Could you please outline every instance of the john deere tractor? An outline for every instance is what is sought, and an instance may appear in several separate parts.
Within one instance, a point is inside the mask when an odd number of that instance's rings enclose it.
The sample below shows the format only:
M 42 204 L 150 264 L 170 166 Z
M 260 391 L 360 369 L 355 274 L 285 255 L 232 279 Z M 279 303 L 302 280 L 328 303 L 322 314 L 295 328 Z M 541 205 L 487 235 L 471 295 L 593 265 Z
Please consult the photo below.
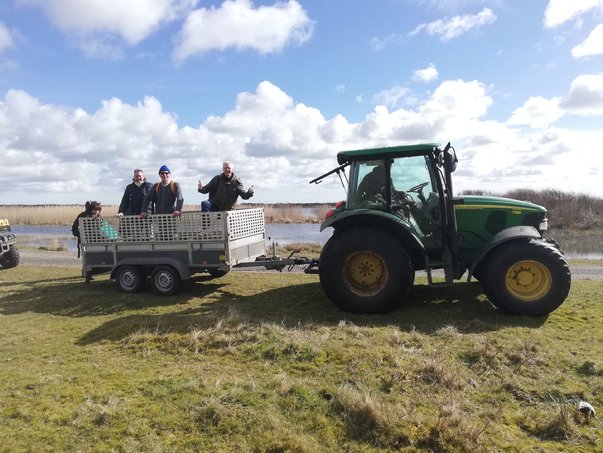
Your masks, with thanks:
M 16 240 L 14 235 L 11 231 L 10 224 L 7 219 L 0 219 L 0 266 L 4 268 L 10 268 L 15 267 L 19 264 L 20 256 L 15 244 Z
M 449 144 L 442 149 L 435 143 L 345 151 L 336 155 L 340 166 L 312 181 L 318 183 L 331 173 L 343 174 L 347 181 L 347 199 L 328 212 L 321 229 L 332 227 L 334 232 L 322 251 L 319 262 L 320 281 L 328 297 L 339 307 L 348 311 L 369 313 L 390 311 L 403 302 L 413 284 L 416 270 L 426 270 L 428 285 L 446 286 L 465 276 L 479 280 L 488 299 L 501 310 L 524 315 L 544 315 L 556 309 L 567 297 L 571 283 L 570 269 L 556 241 L 542 237 L 547 227 L 546 209 L 533 203 L 502 198 L 478 196 L 453 196 L 452 176 L 458 162 L 455 150 Z

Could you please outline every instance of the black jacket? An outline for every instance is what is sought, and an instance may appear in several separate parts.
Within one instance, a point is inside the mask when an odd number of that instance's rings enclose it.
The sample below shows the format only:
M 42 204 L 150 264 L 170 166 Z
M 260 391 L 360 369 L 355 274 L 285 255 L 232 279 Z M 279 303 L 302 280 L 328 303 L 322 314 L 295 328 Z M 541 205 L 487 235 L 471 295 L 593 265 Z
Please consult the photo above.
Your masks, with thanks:
M 152 183 L 145 181 L 138 187 L 134 182 L 126 186 L 120 205 L 118 209 L 118 213 L 122 213 L 128 215 L 139 215 L 143 209 L 143 203 L 145 198 L 149 193 L 153 187 Z
M 242 181 L 233 174 L 229 179 L 222 173 L 212 178 L 209 183 L 197 191 L 201 193 L 209 193 L 209 200 L 216 205 L 219 211 L 227 211 L 232 209 L 236 202 L 239 196 L 243 199 L 250 199 L 254 194 L 244 190 Z

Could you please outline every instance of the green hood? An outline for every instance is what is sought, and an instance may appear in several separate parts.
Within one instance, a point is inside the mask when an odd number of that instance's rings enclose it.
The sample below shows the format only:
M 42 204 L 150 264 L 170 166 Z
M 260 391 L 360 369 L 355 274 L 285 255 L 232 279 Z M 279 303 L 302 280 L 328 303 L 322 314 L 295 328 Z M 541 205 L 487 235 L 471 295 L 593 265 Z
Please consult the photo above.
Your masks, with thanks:
M 527 212 L 539 212 L 546 213 L 546 209 L 539 205 L 526 201 L 521 201 L 502 197 L 484 196 L 468 195 L 470 196 L 458 196 L 454 199 L 462 201 L 454 206 L 457 211 L 462 210 L 498 209 Z
M 464 247 L 476 247 L 497 233 L 507 228 L 518 226 L 532 226 L 540 231 L 546 228 L 546 209 L 534 203 L 505 198 L 482 196 L 463 196 L 455 198 L 455 209 L 458 231 L 464 237 Z

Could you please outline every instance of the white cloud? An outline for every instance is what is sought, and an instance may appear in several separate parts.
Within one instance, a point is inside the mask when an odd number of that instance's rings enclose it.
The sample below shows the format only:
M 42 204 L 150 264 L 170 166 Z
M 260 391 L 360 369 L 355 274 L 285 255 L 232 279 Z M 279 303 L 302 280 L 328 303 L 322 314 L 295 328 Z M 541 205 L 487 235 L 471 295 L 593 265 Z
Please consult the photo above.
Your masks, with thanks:
M 373 96 L 373 102 L 392 108 L 396 108 L 403 104 L 415 102 L 415 98 L 411 90 L 407 87 L 396 84 L 390 88 L 380 91 Z
M 544 128 L 556 123 L 566 113 L 559 106 L 559 98 L 547 99 L 539 97 L 532 97 L 525 102 L 524 105 L 515 110 L 507 122 L 509 126 L 521 126 L 526 125 L 533 129 Z
M 72 33 L 78 40 L 83 40 L 89 47 L 94 46 L 90 42 L 99 39 L 103 42 L 107 35 L 116 36 L 122 39 L 130 45 L 138 44 L 159 28 L 162 24 L 175 20 L 185 14 L 196 5 L 198 0 L 122 0 L 109 2 L 104 0 L 17 0 L 22 4 L 37 6 L 43 9 L 57 28 L 65 32 Z
M 1 52 L 14 46 L 14 43 L 12 35 L 9 29 L 1 22 L 0 23 L 0 52 Z
M 474 15 L 459 15 L 448 18 L 438 20 L 417 26 L 408 36 L 413 36 L 423 31 L 432 36 L 439 36 L 442 42 L 447 42 L 473 30 L 478 29 L 495 22 L 497 18 L 491 9 L 487 8 L 483 8 L 480 12 Z
M 278 52 L 288 45 L 302 43 L 310 39 L 313 29 L 313 23 L 306 12 L 296 0 L 276 3 L 272 6 L 261 6 L 256 8 L 250 0 L 226 0 L 218 7 L 197 9 L 189 14 L 180 33 L 179 41 L 174 52 L 174 59 L 183 60 L 197 54 L 213 50 L 223 50 L 228 48 L 245 49 L 252 49 L 262 54 Z
M 96 111 L 46 104 L 23 91 L 10 90 L 0 102 L 0 151 L 4 158 L 3 198 L 25 202 L 82 202 L 95 197 L 108 205 L 118 202 L 134 168 L 142 167 L 151 181 L 157 180 L 156 171 L 161 164 L 167 164 L 184 188 L 186 204 L 197 204 L 201 199 L 195 188 L 198 179 L 206 180 L 219 172 L 222 159 L 234 160 L 238 175 L 248 184 L 256 184 L 256 202 L 297 201 L 328 201 L 340 199 L 342 195 L 337 177 L 325 182 L 318 188 L 307 183 L 310 179 L 334 167 L 336 152 L 345 149 L 423 142 L 452 142 L 460 156 L 459 170 L 455 173 L 457 190 L 468 189 L 504 190 L 517 187 L 553 187 L 603 194 L 598 175 L 603 174 L 603 162 L 590 161 L 591 174 L 586 176 L 583 170 L 584 155 L 592 149 L 592 143 L 603 143 L 603 132 L 600 128 L 575 131 L 550 127 L 559 112 L 603 114 L 603 80 L 601 74 L 577 77 L 563 101 L 532 98 L 516 111 L 508 124 L 485 119 L 493 101 L 484 85 L 478 81 L 448 80 L 441 83 L 428 98 L 412 108 L 389 109 L 383 105 L 377 106 L 360 122 L 349 122 L 342 114 L 328 119 L 317 109 L 296 101 L 279 87 L 267 81 L 260 83 L 254 92 L 239 93 L 233 108 L 222 116 L 210 116 L 197 128 L 179 127 L 175 115 L 165 111 L 157 98 L 147 97 L 135 104 L 128 104 L 117 98 L 105 100 Z M 540 129 L 512 127 L 540 120 Z
M 581 16 L 589 12 L 594 9 L 599 9 L 603 12 L 603 0 L 550 0 L 545 11 L 544 24 L 546 28 L 555 28 L 569 21 L 577 20 Z
M 373 50 L 378 51 L 382 50 L 391 44 L 402 44 L 405 40 L 405 36 L 398 34 L 391 34 L 384 38 L 373 37 L 370 42 L 371 46 Z
M 579 76 L 573 80 L 568 95 L 562 100 L 560 105 L 571 114 L 588 116 L 595 115 L 603 115 L 603 74 L 587 74 Z
M 430 63 L 427 68 L 415 70 L 413 73 L 413 80 L 420 82 L 429 82 L 433 81 L 437 79 L 439 75 L 437 69 L 433 63 Z
M 588 56 L 595 55 L 603 54 L 603 24 L 599 24 L 594 28 L 586 39 L 586 40 L 581 43 L 572 49 L 572 55 L 576 58 L 580 58 Z

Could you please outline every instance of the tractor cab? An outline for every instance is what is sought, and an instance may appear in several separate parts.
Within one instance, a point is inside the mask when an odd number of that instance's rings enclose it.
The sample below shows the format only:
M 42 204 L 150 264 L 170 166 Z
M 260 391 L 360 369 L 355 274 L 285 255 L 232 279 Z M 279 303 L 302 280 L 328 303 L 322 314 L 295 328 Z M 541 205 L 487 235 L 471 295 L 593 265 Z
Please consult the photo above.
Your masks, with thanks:
M 348 170 L 347 201 L 329 213 L 321 228 L 347 229 L 356 224 L 377 224 L 403 240 L 406 248 L 410 251 L 414 269 L 426 269 L 431 283 L 431 268 L 444 268 L 446 272 L 446 283 L 452 283 L 453 273 L 452 264 L 457 245 L 455 213 L 452 204 L 452 188 L 450 175 L 456 168 L 456 156 L 453 148 L 449 145 L 442 150 L 435 144 L 414 145 L 340 152 L 336 157 L 341 166 L 331 172 Z M 313 181 L 322 179 L 325 175 Z

